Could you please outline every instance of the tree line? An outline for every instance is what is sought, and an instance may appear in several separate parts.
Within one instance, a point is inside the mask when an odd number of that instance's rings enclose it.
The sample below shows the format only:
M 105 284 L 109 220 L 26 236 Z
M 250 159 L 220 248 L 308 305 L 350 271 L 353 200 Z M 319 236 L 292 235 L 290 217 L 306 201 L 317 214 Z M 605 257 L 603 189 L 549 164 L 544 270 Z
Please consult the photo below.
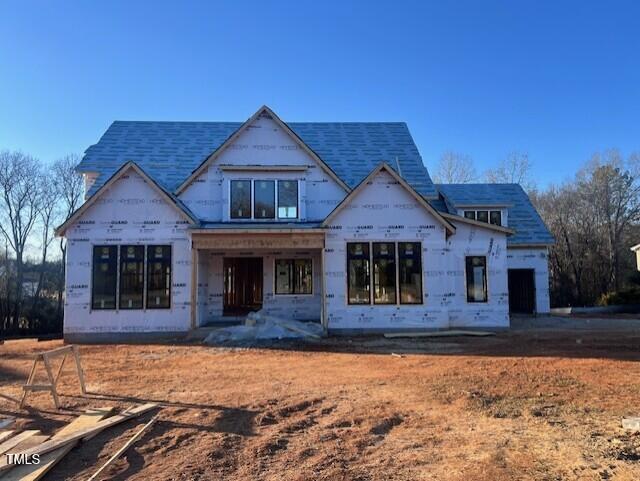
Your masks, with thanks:
M 551 306 L 579 306 L 627 302 L 640 304 L 640 276 L 636 269 L 635 258 L 629 247 L 640 243 L 640 154 L 634 152 L 625 158 L 618 150 L 612 149 L 601 153 L 597 153 L 585 162 L 572 179 L 540 189 L 532 174 L 532 165 L 526 153 L 512 152 L 494 168 L 479 176 L 470 156 L 449 151 L 442 156 L 434 173 L 434 181 L 444 183 L 468 183 L 481 181 L 493 183 L 518 183 L 523 186 L 555 239 L 555 244 L 549 251 Z
M 0 254 L 0 325 L 2 337 L 61 332 L 63 313 L 66 248 L 65 239 L 55 239 L 54 229 L 65 221 L 83 202 L 83 190 L 82 179 L 74 170 L 80 159 L 77 155 L 68 155 L 50 164 L 45 164 L 33 157 L 22 152 L 5 150 L 0 152 L 0 240 L 4 242 Z

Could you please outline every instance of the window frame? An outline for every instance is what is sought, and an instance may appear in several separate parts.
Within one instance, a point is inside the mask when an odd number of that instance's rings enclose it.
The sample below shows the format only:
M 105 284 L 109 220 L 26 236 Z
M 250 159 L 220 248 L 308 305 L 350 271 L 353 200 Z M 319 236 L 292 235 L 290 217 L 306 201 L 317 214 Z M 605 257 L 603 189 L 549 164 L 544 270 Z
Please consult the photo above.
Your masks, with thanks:
M 159 310 L 168 310 L 172 309 L 172 293 L 173 271 L 173 244 L 150 244 L 145 246 L 145 284 L 144 309 Z M 169 251 L 169 276 L 168 299 L 168 306 L 162 306 L 158 307 L 149 305 L 149 264 L 150 266 L 149 257 L 149 249 L 156 247 L 167 247 Z
M 251 179 L 252 193 L 252 220 L 265 221 L 273 220 L 277 219 L 278 210 L 277 199 L 277 179 Z M 256 190 L 256 182 L 268 182 L 273 184 L 273 217 L 256 217 L 256 203 L 257 199 Z
M 472 255 L 465 255 L 464 259 L 465 259 L 464 269 L 465 275 L 465 297 L 466 303 L 471 304 L 487 304 L 489 301 L 489 286 L 488 263 L 488 258 L 486 255 L 482 254 L 475 255 L 471 254 Z M 471 259 L 474 258 L 484 258 L 484 277 L 483 275 L 484 299 L 482 300 L 474 300 L 470 299 L 469 294 L 469 278 L 467 266 L 467 259 Z
M 145 244 L 119 244 L 118 247 L 119 256 L 118 257 L 119 261 L 118 266 L 118 288 L 117 286 L 118 298 L 117 305 L 119 310 L 145 310 L 146 290 L 147 286 L 146 279 L 146 264 L 147 250 Z M 122 278 L 122 266 L 123 262 L 127 262 L 122 255 L 123 248 L 133 247 L 135 249 L 142 248 L 142 256 L 141 260 L 142 266 L 141 273 L 142 271 L 142 282 L 141 303 L 141 307 L 134 307 L 122 306 L 122 291 L 123 287 Z M 133 262 L 141 262 L 137 260 Z
M 240 178 L 236 179 L 229 179 L 229 220 L 238 220 L 245 221 L 254 219 L 253 204 L 254 200 L 253 189 L 253 179 L 243 179 Z M 249 188 L 248 190 L 249 194 L 249 215 L 241 217 L 236 216 L 232 213 L 234 212 L 232 208 L 233 204 L 233 184 L 236 182 L 249 182 Z
M 314 262 L 312 257 L 278 257 L 274 259 L 274 272 L 273 276 L 274 280 L 274 286 L 273 290 L 274 296 L 314 296 Z M 307 293 L 295 293 L 295 287 L 296 284 L 295 279 L 295 262 L 300 260 L 309 261 L 311 268 L 311 291 Z M 292 287 L 292 292 L 283 293 L 278 291 L 277 274 L 277 265 L 278 261 L 287 261 L 293 266 Z
M 277 179 L 275 197 L 276 195 L 276 218 L 280 220 L 296 220 L 300 218 L 300 188 L 298 179 L 289 180 L 287 179 Z M 280 206 L 280 186 L 279 188 L 281 182 L 293 182 L 295 186 L 296 190 L 296 206 L 295 204 L 296 212 L 296 217 L 281 217 L 279 212 Z
M 464 210 L 464 214 L 463 212 L 464 218 L 472 220 L 476 220 L 477 216 L 476 211 L 474 210 Z M 469 215 L 472 214 L 472 216 Z
M 398 251 L 398 242 L 392 241 L 391 242 L 371 241 L 370 244 L 370 254 L 371 258 L 370 269 L 370 294 L 371 292 L 372 305 L 397 305 L 399 301 L 399 274 Z M 390 244 L 393 248 L 393 255 L 392 259 L 393 263 L 393 286 L 394 298 L 393 302 L 382 302 L 376 301 L 376 290 L 375 267 L 376 259 L 388 259 L 388 257 L 375 256 L 375 246 L 381 244 Z
M 347 305 L 354 306 L 367 306 L 372 305 L 371 272 L 371 241 L 366 241 L 364 242 L 346 242 L 345 256 L 346 264 L 346 297 Z M 367 245 L 368 253 L 365 260 L 368 262 L 368 281 L 367 283 L 369 298 L 367 302 L 351 302 L 350 289 L 350 262 L 351 260 L 349 246 L 351 244 L 363 244 Z M 355 259 L 361 259 L 359 257 Z
M 502 211 L 500 210 L 490 210 L 489 213 L 489 224 L 498 226 L 502 226 Z M 494 214 L 497 214 L 498 218 L 498 223 L 492 222 L 492 218 Z
M 90 294 L 90 311 L 105 311 L 109 310 L 116 311 L 118 310 L 119 293 L 119 275 L 120 271 L 119 266 L 119 245 L 115 244 L 91 244 L 91 271 Z M 115 249 L 115 282 L 113 295 L 114 301 L 114 307 L 96 307 L 94 302 L 95 282 L 94 274 L 95 262 L 95 249 L 105 247 L 111 249 L 111 248 Z
M 397 267 L 398 277 L 397 281 L 398 293 L 398 305 L 424 305 L 424 271 L 422 251 L 422 242 L 406 241 L 397 241 Z M 420 261 L 420 290 L 418 298 L 420 302 L 402 302 L 402 291 L 400 279 L 400 249 L 399 244 L 418 244 L 418 253 L 415 257 Z

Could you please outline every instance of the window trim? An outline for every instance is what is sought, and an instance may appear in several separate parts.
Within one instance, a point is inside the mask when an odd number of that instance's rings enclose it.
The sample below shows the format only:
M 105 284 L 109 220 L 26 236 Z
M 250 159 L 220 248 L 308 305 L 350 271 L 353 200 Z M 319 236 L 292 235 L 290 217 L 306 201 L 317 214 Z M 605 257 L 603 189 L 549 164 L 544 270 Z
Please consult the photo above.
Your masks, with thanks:
M 362 241 L 354 240 L 345 240 L 345 259 L 346 271 L 345 280 L 345 301 L 347 306 L 428 306 L 425 297 L 425 280 L 423 246 L 423 241 L 414 239 L 408 240 L 396 240 L 380 239 L 376 238 Z M 395 251 L 396 277 L 396 303 L 374 303 L 373 280 L 373 243 L 390 243 L 394 244 Z M 419 245 L 419 256 L 421 264 L 420 274 L 421 284 L 420 303 L 400 303 L 400 294 L 399 271 L 400 267 L 399 250 L 398 243 L 415 243 Z M 349 244 L 369 244 L 369 302 L 357 303 L 350 302 L 349 297 Z
M 345 248 L 346 274 L 345 278 L 346 284 L 346 294 L 345 298 L 348 306 L 372 306 L 371 273 L 371 267 L 372 263 L 371 256 L 371 241 L 368 241 L 362 242 L 353 241 L 355 242 L 346 241 L 345 245 L 346 249 Z M 349 253 L 349 244 L 367 244 L 369 249 L 369 253 L 367 257 L 369 264 L 369 277 L 368 281 L 369 293 L 369 298 L 368 302 L 351 302 L 349 292 L 349 264 L 350 260 Z
M 485 252 L 482 254 L 471 254 L 465 255 L 464 260 L 464 277 L 465 279 L 464 288 L 465 304 L 489 304 L 489 268 L 488 257 Z M 485 259 L 484 285 L 485 289 L 485 299 L 480 301 L 470 300 L 468 293 L 468 286 L 467 263 L 467 258 L 471 258 L 474 257 L 481 257 Z
M 391 241 L 390 242 L 372 241 L 370 248 L 371 263 L 370 268 L 370 275 L 371 279 L 370 282 L 371 286 L 370 286 L 372 305 L 398 305 L 399 299 L 399 267 L 398 258 L 399 251 L 398 246 L 399 242 Z M 374 244 L 390 244 L 393 246 L 394 278 L 394 295 L 395 297 L 394 302 L 376 302 L 375 287 L 376 287 L 375 280 L 375 253 Z
M 144 286 L 145 291 L 144 304 L 144 309 L 154 310 L 171 310 L 173 306 L 172 297 L 173 269 L 173 244 L 169 243 L 167 244 L 151 244 L 145 245 L 145 277 L 146 275 Z M 149 306 L 148 282 L 149 276 L 148 269 L 149 271 L 149 259 L 148 252 L 150 247 L 165 247 L 165 246 L 169 248 L 169 293 L 168 298 L 169 302 L 167 307 L 161 307 Z
M 315 268 L 314 261 L 313 257 L 275 257 L 273 265 L 273 292 L 274 296 L 284 297 L 299 296 L 313 296 L 315 292 L 314 285 L 314 276 Z M 282 260 L 293 261 L 295 266 L 295 260 L 309 260 L 311 264 L 311 292 L 307 293 L 277 293 L 277 272 L 276 268 L 277 262 Z M 295 287 L 295 281 L 294 284 Z
M 277 180 L 275 179 L 251 179 L 252 193 L 252 215 L 251 220 L 264 221 L 271 221 L 277 219 Z M 256 191 L 256 182 L 271 182 L 274 184 L 273 197 L 273 207 L 274 211 L 273 213 L 273 217 L 256 217 L 256 201 L 257 197 L 255 193 Z
M 287 180 L 289 179 L 277 179 L 275 196 L 276 198 L 276 218 L 279 220 L 291 221 L 292 220 L 298 220 L 300 217 L 300 189 L 299 180 L 297 179 Z M 296 217 L 280 217 L 279 213 L 280 203 L 279 186 L 280 182 L 294 182 L 296 187 Z
M 420 287 L 420 292 L 419 296 L 420 302 L 402 302 L 401 287 L 401 283 L 399 282 L 400 264 L 400 250 L 398 245 L 397 249 L 397 253 L 398 285 L 398 301 L 399 305 L 424 305 L 424 266 L 423 261 L 422 242 L 404 241 L 398 241 L 397 244 L 403 243 L 404 244 L 411 243 L 419 245 L 419 255 L 418 257 L 420 261 L 420 276 L 421 280 Z
M 91 273 L 89 285 L 90 289 L 90 307 L 89 312 L 96 311 L 118 311 L 119 293 L 119 277 L 120 272 L 119 265 L 119 244 L 91 244 L 91 267 L 90 271 Z M 107 247 L 109 248 L 114 247 L 116 252 L 116 270 L 115 268 L 116 279 L 114 295 L 114 308 L 108 308 L 94 307 L 94 264 L 95 266 L 94 252 L 95 248 L 99 248 L 101 247 Z
M 228 209 L 229 219 L 232 221 L 249 221 L 254 220 L 254 208 L 253 204 L 254 200 L 253 185 L 253 179 L 239 178 L 234 179 L 229 179 L 229 200 Z M 233 190 L 232 186 L 234 182 L 249 182 L 249 217 L 234 217 L 232 214 L 232 201 L 233 203 L 232 194 Z

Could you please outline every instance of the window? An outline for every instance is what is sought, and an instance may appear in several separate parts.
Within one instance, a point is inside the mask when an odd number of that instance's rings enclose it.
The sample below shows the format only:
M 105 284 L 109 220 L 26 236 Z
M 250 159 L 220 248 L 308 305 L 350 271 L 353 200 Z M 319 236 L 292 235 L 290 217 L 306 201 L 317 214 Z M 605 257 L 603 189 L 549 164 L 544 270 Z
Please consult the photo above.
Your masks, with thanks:
M 275 261 L 276 277 L 275 294 L 312 294 L 312 259 L 278 259 Z
M 298 185 L 297 181 L 284 181 L 280 180 L 278 183 L 278 218 L 283 219 L 294 219 L 298 217 Z
M 117 265 L 117 246 L 93 246 L 93 253 L 92 282 L 92 309 L 96 310 L 101 309 L 116 309 Z
M 487 302 L 487 288 L 486 265 L 486 256 L 466 256 L 466 267 L 467 301 L 470 302 Z
M 120 247 L 120 282 L 119 309 L 141 309 L 143 306 L 144 282 L 144 258 L 145 246 L 124 245 Z
M 464 217 L 468 219 L 475 220 L 500 226 L 502 225 L 501 212 L 500 210 L 464 210 Z
M 230 217 L 234 219 L 251 219 L 251 180 L 232 180 L 230 183 Z
M 254 195 L 255 199 L 254 208 L 254 217 L 257 219 L 271 219 L 275 218 L 275 181 L 271 180 L 260 180 L 254 182 Z
M 375 304 L 396 304 L 396 266 L 395 243 L 373 243 L 373 275 L 374 279 L 373 298 Z
M 421 253 L 421 243 L 398 243 L 399 257 L 399 270 L 400 304 L 422 304 L 422 276 Z
M 370 304 L 370 252 L 368 243 L 347 243 L 348 304 Z
M 166 309 L 170 308 L 171 277 L 171 245 L 151 245 L 147 247 L 147 290 L 146 307 L 149 309 Z

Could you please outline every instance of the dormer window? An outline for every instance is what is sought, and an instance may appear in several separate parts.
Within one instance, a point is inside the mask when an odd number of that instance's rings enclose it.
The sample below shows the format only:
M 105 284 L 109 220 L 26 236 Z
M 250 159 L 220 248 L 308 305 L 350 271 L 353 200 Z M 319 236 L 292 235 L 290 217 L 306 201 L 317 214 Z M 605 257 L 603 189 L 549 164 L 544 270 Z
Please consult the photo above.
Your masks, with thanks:
M 251 208 L 251 180 L 232 180 L 230 183 L 230 217 L 233 219 L 251 219 L 252 215 Z
M 254 217 L 257 219 L 275 219 L 275 181 L 271 180 L 259 180 L 254 182 L 255 197 L 254 210 Z
M 230 219 L 264 220 L 283 219 L 297 219 L 299 215 L 299 192 L 297 180 L 282 180 L 259 179 L 255 180 L 230 180 L 230 211 L 229 215 Z
M 278 180 L 278 218 L 283 219 L 294 219 L 298 217 L 298 185 L 297 181 L 288 181 Z
M 499 210 L 488 210 L 485 209 L 481 210 L 464 210 L 464 216 L 465 218 L 495 225 L 500 226 L 502 225 L 502 212 Z

